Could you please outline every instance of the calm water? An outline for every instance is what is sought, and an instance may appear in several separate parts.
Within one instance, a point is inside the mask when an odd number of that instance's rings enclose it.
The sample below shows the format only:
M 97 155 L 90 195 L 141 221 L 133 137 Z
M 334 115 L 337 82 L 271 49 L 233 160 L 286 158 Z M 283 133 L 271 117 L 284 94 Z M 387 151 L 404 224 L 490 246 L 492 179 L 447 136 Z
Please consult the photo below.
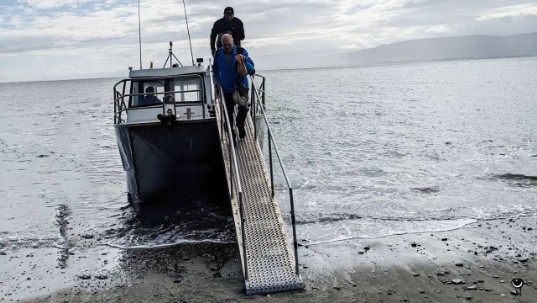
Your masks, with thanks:
M 537 86 L 537 58 L 438 62 L 349 68 L 272 71 L 263 73 L 267 80 L 269 118 L 282 156 L 295 191 L 299 238 L 329 246 L 331 241 L 352 238 L 374 238 L 392 234 L 453 229 L 474 221 L 514 215 L 533 216 L 537 209 Z M 92 265 L 99 254 L 121 254 L 122 249 L 172 244 L 191 241 L 233 242 L 232 222 L 223 210 L 202 206 L 187 215 L 155 208 L 140 216 L 129 207 L 125 179 L 113 129 L 112 87 L 118 79 L 85 80 L 0 84 L 0 251 L 3 257 L 32 254 L 44 262 L 37 264 L 37 270 L 61 271 L 68 278 L 40 279 L 48 290 L 57 288 L 81 271 L 97 267 L 101 270 L 114 271 L 116 263 Z M 0 269 L 22 288 L 26 282 L 19 274 L 22 265 L 12 261 Z M 283 210 L 287 210 L 285 195 L 280 195 Z M 22 266 L 23 270 L 30 270 L 31 262 Z M 32 288 L 29 294 L 39 294 L 40 290 Z M 0 286 L 5 295 L 7 282 Z M 280 180 L 277 188 L 284 193 Z

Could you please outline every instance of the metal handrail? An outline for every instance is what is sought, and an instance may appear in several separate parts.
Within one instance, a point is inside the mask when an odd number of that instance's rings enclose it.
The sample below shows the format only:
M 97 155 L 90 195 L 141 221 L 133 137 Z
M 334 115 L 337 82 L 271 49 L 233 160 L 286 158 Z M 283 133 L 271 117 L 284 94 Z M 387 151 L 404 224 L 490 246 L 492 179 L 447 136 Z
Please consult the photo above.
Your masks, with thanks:
M 272 152 L 272 144 L 274 147 L 275 152 L 278 160 L 284 177 L 286 181 L 289 192 L 290 203 L 290 207 L 293 235 L 293 242 L 295 257 L 295 272 L 297 276 L 299 275 L 298 256 L 297 249 L 298 251 L 298 244 L 296 234 L 296 223 L 294 207 L 293 190 L 289 179 L 282 161 L 275 141 L 274 140 L 272 132 L 264 110 L 264 89 L 262 99 L 259 95 L 259 93 L 255 85 L 254 77 L 250 76 L 252 83 L 252 92 L 256 95 L 252 103 L 254 107 L 257 103 L 257 108 L 262 115 L 266 126 L 269 139 L 268 142 L 269 157 L 270 169 L 271 183 L 272 195 L 274 198 L 274 177 L 273 173 Z M 266 78 L 262 77 L 262 86 L 259 87 L 265 88 L 264 83 Z M 263 106 L 259 106 L 260 99 L 263 100 Z M 255 110 L 254 111 L 254 120 L 255 118 Z M 255 122 L 254 125 L 255 128 Z
M 243 254 L 245 275 L 245 279 L 248 280 L 249 278 L 248 271 L 248 267 L 246 253 L 245 226 L 243 200 L 243 195 L 241 181 L 239 172 L 238 167 L 238 163 L 236 155 L 232 132 L 228 114 L 224 99 L 223 91 L 221 87 L 219 87 L 220 101 L 220 112 L 223 116 L 221 119 L 222 124 L 221 127 L 221 133 L 226 133 L 228 138 L 229 145 L 228 146 L 228 152 L 230 159 L 232 163 L 232 168 L 229 173 L 231 197 L 233 197 L 234 193 L 233 188 L 234 188 L 233 181 L 233 169 L 236 174 L 237 189 L 239 201 L 239 207 L 241 224 L 242 240 Z

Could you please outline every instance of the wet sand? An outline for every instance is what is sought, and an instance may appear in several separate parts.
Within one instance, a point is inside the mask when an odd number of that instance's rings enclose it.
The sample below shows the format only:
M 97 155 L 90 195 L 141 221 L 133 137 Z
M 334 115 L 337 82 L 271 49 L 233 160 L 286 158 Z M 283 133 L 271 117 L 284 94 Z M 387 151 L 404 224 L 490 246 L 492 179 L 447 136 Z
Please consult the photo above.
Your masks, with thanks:
M 398 235 L 375 239 L 358 239 L 314 245 L 308 245 L 306 239 L 301 239 L 300 255 L 301 273 L 306 285 L 304 291 L 263 295 L 246 296 L 236 244 L 206 244 L 184 245 L 155 249 L 136 249 L 120 255 L 121 270 L 111 271 L 104 275 L 96 273 L 74 277 L 77 286 L 35 298 L 27 298 L 21 302 L 272 302 L 520 302 L 536 302 L 537 294 L 537 228 L 537 217 L 512 218 L 476 222 L 454 231 Z M 511 280 L 516 277 L 526 280 L 521 295 L 513 294 L 515 288 L 511 286 Z M 15 301 L 4 294 L 0 302 Z

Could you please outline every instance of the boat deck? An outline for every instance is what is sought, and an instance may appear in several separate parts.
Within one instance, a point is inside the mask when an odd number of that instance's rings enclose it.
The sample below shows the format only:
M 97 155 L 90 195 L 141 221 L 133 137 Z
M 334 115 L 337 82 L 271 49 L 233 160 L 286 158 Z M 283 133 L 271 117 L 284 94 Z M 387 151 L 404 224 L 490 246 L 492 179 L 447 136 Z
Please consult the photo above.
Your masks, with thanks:
M 252 120 L 248 117 L 246 125 L 246 138 L 238 141 L 235 149 L 242 188 L 242 198 L 244 209 L 244 236 L 242 232 L 239 202 L 239 196 L 236 191 L 231 200 L 237 236 L 245 280 L 247 294 L 255 294 L 281 292 L 304 289 L 303 282 L 295 267 L 294 255 L 290 243 L 280 209 L 275 198 L 271 193 L 270 182 L 267 177 L 261 150 L 255 141 Z M 236 177 L 233 177 L 235 190 L 237 188 Z M 243 243 L 246 247 L 244 256 Z M 229 160 L 226 164 L 229 168 Z

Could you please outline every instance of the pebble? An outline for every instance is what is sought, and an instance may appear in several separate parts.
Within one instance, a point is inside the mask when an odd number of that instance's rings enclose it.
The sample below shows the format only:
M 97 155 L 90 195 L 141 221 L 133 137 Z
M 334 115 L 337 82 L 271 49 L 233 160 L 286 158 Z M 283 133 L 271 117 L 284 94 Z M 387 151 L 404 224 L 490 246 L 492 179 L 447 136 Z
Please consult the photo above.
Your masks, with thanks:
M 81 274 L 83 275 L 78 275 L 78 278 L 85 280 L 91 279 L 91 276 L 86 274 Z
M 463 284 L 465 283 L 462 279 L 456 278 L 454 278 L 451 282 L 454 284 Z

